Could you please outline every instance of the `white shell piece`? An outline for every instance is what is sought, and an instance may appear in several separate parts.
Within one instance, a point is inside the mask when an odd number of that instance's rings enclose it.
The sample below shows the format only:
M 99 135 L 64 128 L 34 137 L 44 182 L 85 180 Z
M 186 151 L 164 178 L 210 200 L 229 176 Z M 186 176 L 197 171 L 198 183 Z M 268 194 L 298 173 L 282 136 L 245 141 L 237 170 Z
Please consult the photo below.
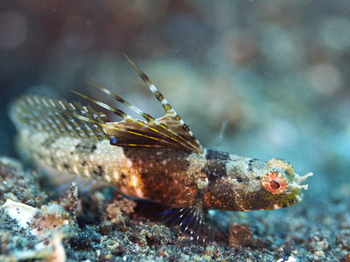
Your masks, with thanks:
M 33 217 L 38 210 L 38 209 L 25 204 L 13 201 L 9 199 L 5 200 L 7 201 L 0 207 L 2 208 L 8 213 L 10 217 L 17 220 L 19 225 L 24 228 L 28 228 L 33 218 Z

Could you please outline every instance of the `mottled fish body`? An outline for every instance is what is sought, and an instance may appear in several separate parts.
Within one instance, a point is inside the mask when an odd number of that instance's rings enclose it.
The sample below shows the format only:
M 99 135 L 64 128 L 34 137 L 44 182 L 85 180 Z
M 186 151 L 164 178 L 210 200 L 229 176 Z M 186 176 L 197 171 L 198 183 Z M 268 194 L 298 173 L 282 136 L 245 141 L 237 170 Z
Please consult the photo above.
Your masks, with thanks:
M 143 199 L 147 199 L 172 208 L 180 209 L 178 219 L 180 226 L 197 237 L 209 223 L 207 211 L 213 209 L 236 211 L 267 210 L 287 207 L 299 203 L 302 199 L 301 189 L 307 189 L 307 185 L 300 184 L 313 173 L 302 176 L 295 174 L 293 166 L 284 160 L 274 158 L 266 162 L 259 160 L 203 148 L 184 122 L 144 73 L 140 71 L 130 59 L 126 57 L 162 105 L 166 113 L 162 118 L 155 119 L 108 90 L 94 83 L 95 86 L 142 116 L 145 120 L 136 119 L 119 110 L 85 95 L 77 93 L 81 96 L 122 117 L 122 121 L 112 122 L 102 113 L 76 102 L 70 103 L 64 100 L 59 100 L 37 95 L 26 95 L 17 100 L 11 108 L 11 117 L 18 130 L 18 144 L 20 152 L 25 153 L 36 165 L 44 168 L 51 172 L 59 172 L 89 178 L 110 184 L 126 195 Z

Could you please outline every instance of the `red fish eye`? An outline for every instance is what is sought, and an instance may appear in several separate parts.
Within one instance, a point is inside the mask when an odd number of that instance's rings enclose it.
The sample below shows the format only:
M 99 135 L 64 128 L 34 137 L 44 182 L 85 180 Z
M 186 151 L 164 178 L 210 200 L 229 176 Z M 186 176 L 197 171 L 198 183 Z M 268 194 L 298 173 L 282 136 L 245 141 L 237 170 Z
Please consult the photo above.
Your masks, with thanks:
M 280 172 L 276 171 L 272 171 L 268 173 L 267 173 L 264 178 L 262 182 L 263 187 L 268 191 L 273 194 L 280 194 L 286 191 L 288 186 L 288 182 L 285 178 Z
M 280 183 L 275 180 L 271 180 L 270 182 L 270 186 L 271 188 L 276 190 L 280 188 L 281 184 L 280 186 Z

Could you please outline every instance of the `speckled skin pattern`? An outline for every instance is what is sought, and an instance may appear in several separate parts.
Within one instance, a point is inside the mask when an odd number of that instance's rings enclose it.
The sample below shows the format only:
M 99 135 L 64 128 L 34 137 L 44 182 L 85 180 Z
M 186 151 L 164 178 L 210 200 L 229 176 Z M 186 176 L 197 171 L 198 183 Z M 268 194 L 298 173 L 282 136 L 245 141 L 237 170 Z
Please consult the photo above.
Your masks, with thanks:
M 132 147 L 126 148 L 111 146 L 108 140 L 93 142 L 86 141 L 76 138 L 61 137 L 53 140 L 46 134 L 34 133 L 23 130 L 20 134 L 19 141 L 20 148 L 41 167 L 49 167 L 64 173 L 88 177 L 110 183 L 126 195 L 150 200 L 177 208 L 194 207 L 197 201 L 201 201 L 206 209 L 218 209 L 236 211 L 244 211 L 262 209 L 272 209 L 290 206 L 299 203 L 301 199 L 301 187 L 290 187 L 294 182 L 294 175 L 280 168 L 271 167 L 265 162 L 259 160 L 206 149 L 203 154 L 193 153 L 187 151 L 162 148 L 137 148 Z M 279 179 L 288 183 L 281 193 L 276 194 L 264 186 L 263 181 L 267 179 L 271 172 L 278 172 Z

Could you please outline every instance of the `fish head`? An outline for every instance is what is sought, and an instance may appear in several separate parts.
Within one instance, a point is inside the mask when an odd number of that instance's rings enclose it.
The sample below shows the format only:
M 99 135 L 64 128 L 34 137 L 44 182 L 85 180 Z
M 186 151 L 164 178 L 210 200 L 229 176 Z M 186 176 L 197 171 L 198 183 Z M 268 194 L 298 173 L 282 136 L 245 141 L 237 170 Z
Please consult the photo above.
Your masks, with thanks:
M 260 179 L 255 188 L 252 186 L 253 191 L 247 192 L 247 198 L 248 208 L 252 206 L 252 210 L 260 210 L 258 209 L 266 210 L 277 209 L 291 206 L 300 203 L 303 198 L 303 190 L 307 190 L 308 186 L 307 184 L 302 184 L 307 178 L 313 175 L 311 172 L 301 177 L 295 173 L 294 168 L 289 162 L 278 158 L 273 158 L 265 163 L 268 165 L 260 171 Z
M 209 190 L 210 194 L 206 198 L 209 208 L 231 211 L 242 211 L 265 210 L 278 209 L 294 205 L 300 203 L 303 197 L 302 191 L 308 188 L 308 184 L 302 184 L 308 177 L 312 176 L 312 172 L 302 176 L 296 174 L 292 165 L 284 160 L 278 158 L 274 158 L 266 162 L 254 159 L 246 159 L 248 164 L 240 166 L 249 166 L 246 168 L 237 168 L 236 164 L 227 165 L 227 176 L 217 179 L 212 185 Z

